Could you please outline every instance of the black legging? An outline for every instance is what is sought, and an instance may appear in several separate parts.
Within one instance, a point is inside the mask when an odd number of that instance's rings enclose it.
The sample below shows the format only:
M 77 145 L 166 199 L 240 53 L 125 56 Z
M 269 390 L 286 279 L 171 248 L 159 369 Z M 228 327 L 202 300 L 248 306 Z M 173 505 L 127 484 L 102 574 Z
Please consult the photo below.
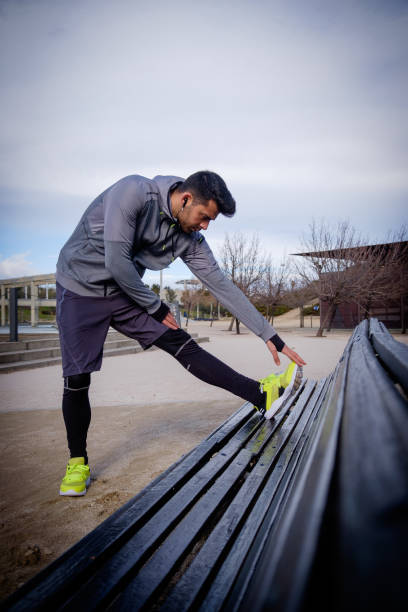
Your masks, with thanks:
M 244 376 L 234 370 L 217 358 L 203 349 L 182 329 L 166 331 L 154 344 L 160 348 L 174 356 L 181 365 L 198 378 L 207 383 L 224 389 L 252 403 L 260 408 L 264 400 L 264 395 L 260 390 L 259 382 Z
M 243 376 L 203 349 L 185 332 L 181 329 L 173 330 L 169 329 L 154 342 L 155 345 L 175 357 L 180 364 L 199 379 L 207 383 L 227 390 L 260 408 L 264 407 L 265 401 L 265 394 L 261 392 L 259 382 Z M 84 457 L 87 464 L 86 439 L 91 417 L 91 412 L 88 395 L 90 380 L 90 373 L 71 376 L 65 378 L 63 401 L 63 414 L 67 432 L 67 439 L 71 457 Z
M 71 457 L 85 457 L 85 463 L 88 462 L 86 447 L 87 434 L 91 418 L 91 409 L 88 395 L 90 383 L 90 374 L 86 373 L 67 377 L 64 378 L 64 388 L 62 406 L 63 415 L 67 433 L 67 439 Z

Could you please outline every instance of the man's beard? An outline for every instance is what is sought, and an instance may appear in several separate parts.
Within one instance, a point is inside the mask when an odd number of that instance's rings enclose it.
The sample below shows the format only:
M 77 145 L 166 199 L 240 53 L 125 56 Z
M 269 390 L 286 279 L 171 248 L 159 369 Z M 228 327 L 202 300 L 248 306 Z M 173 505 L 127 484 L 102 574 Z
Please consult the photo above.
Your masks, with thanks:
M 194 232 L 194 231 L 198 231 L 196 227 L 181 219 L 179 214 L 178 220 L 179 224 L 181 227 L 182 231 L 188 234 L 190 234 Z

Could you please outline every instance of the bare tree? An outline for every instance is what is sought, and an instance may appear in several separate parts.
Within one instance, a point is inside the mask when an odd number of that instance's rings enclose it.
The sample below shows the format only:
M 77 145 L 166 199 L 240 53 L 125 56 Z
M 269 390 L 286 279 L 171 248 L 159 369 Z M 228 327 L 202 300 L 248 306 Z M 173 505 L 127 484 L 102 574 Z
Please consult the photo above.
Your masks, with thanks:
M 404 300 L 407 294 L 408 286 L 408 258 L 407 229 L 404 225 L 398 231 L 388 234 L 387 243 L 366 246 L 356 250 L 351 254 L 362 272 L 361 290 L 356 300 L 363 312 L 366 319 L 371 315 L 371 310 L 377 303 L 387 304 L 391 301 L 400 302 L 400 307 L 402 323 L 402 332 L 406 334 L 406 326 Z
M 357 303 L 365 314 L 369 316 L 371 307 L 377 300 L 385 301 L 391 298 L 397 299 L 406 293 L 406 268 L 407 258 L 406 241 L 400 239 L 407 234 L 404 227 L 394 238 L 401 238 L 386 244 L 372 245 L 367 244 L 367 240 L 363 241 L 348 221 L 342 221 L 333 229 L 324 221 L 318 223 L 314 220 L 310 227 L 310 235 L 302 242 L 307 251 L 303 259 L 295 264 L 298 273 L 305 283 L 316 288 L 316 293 L 322 302 L 326 302 L 327 308 L 325 316 L 321 316 L 320 325 L 317 335 L 322 337 L 324 328 L 330 331 L 338 305 L 342 303 Z
M 280 264 L 275 265 L 269 256 L 265 261 L 263 273 L 255 287 L 255 294 L 257 303 L 265 307 L 266 311 L 266 318 L 273 326 L 273 321 L 276 307 L 284 302 L 284 297 L 287 293 L 290 271 L 289 265 L 287 258 L 283 258 Z
M 189 322 L 191 309 L 196 306 L 200 301 L 200 289 L 195 289 L 189 288 L 184 290 L 181 297 L 181 301 L 187 313 L 186 324 L 186 330 L 188 327 Z
M 254 233 L 251 238 L 240 233 L 236 233 L 230 237 L 227 233 L 221 252 L 221 258 L 223 270 L 251 301 L 256 295 L 256 288 L 265 271 L 265 261 L 260 251 L 260 244 L 259 237 Z M 235 320 L 236 326 L 236 333 L 240 334 L 239 320 L 233 317 L 229 329 L 231 331 Z
M 313 219 L 309 235 L 301 240 L 306 251 L 305 257 L 295 263 L 296 269 L 305 286 L 313 286 L 321 301 L 326 302 L 328 307 L 325 316 L 321 316 L 319 329 L 316 336 L 322 336 L 325 328 L 330 329 L 339 303 L 355 301 L 357 295 L 361 295 L 361 273 L 355 261 L 349 258 L 350 249 L 362 246 L 361 238 L 348 221 L 340 221 L 334 229 L 323 220 L 318 223 Z M 336 251 L 336 257 L 330 256 L 332 251 Z
M 218 303 L 217 299 L 213 295 L 208 289 L 204 288 L 201 292 L 201 298 L 200 303 L 205 307 L 210 309 L 210 326 L 211 328 L 213 323 L 214 317 L 214 311 Z
M 402 333 L 406 335 L 407 320 L 406 316 L 408 295 L 408 246 L 407 242 L 408 234 L 408 229 L 405 225 L 391 235 L 393 245 L 390 249 L 384 261 L 384 273 L 386 273 L 389 280 L 389 286 L 387 292 L 388 297 L 400 301 L 401 321 Z
M 291 279 L 287 290 L 282 297 L 282 301 L 288 306 L 299 309 L 300 328 L 304 328 L 304 306 L 311 300 L 317 297 L 317 289 L 314 282 L 310 283 L 307 279 L 299 277 L 291 278 Z

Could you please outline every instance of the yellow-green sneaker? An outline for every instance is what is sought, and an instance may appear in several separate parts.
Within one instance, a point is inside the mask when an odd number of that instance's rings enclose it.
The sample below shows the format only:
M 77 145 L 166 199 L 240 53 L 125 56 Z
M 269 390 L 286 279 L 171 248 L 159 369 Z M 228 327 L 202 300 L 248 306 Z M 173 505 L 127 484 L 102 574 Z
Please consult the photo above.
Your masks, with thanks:
M 83 456 L 70 459 L 67 465 L 66 473 L 61 483 L 60 490 L 60 495 L 65 496 L 82 496 L 86 494 L 87 487 L 90 483 L 90 469 L 88 465 L 85 465 L 85 460 Z
M 279 381 L 279 397 L 273 403 L 269 411 L 265 414 L 265 418 L 270 419 L 279 411 L 290 396 L 295 394 L 301 383 L 303 374 L 302 367 L 297 365 L 295 362 L 291 362 L 284 373 L 276 374 Z
M 279 397 L 280 389 L 280 381 L 278 375 L 274 374 L 271 374 L 267 377 L 259 380 L 260 386 L 260 390 L 262 393 L 266 393 L 265 405 L 260 407 L 254 407 L 266 418 L 271 418 L 266 416 L 272 405 Z
M 278 412 L 289 397 L 294 394 L 299 387 L 303 376 L 302 368 L 293 362 L 291 362 L 285 372 L 278 374 L 272 374 L 265 378 L 260 380 L 260 387 L 261 391 L 266 392 L 266 400 L 265 407 L 258 409 L 266 419 L 270 419 Z

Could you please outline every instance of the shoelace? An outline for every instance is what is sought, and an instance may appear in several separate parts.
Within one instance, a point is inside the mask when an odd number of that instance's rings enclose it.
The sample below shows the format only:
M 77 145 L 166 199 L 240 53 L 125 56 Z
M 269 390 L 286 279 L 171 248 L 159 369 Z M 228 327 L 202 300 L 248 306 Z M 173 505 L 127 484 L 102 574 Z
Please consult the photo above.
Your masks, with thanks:
M 68 465 L 67 468 L 68 473 L 70 473 L 75 470 L 79 470 L 81 472 L 86 472 L 88 468 L 88 466 L 87 465 L 77 464 L 75 465 Z
M 270 383 L 272 383 L 275 379 L 279 379 L 279 375 L 271 374 L 270 375 L 264 378 L 259 380 L 260 384 L 260 391 L 263 392 L 264 390 L 264 385 Z

